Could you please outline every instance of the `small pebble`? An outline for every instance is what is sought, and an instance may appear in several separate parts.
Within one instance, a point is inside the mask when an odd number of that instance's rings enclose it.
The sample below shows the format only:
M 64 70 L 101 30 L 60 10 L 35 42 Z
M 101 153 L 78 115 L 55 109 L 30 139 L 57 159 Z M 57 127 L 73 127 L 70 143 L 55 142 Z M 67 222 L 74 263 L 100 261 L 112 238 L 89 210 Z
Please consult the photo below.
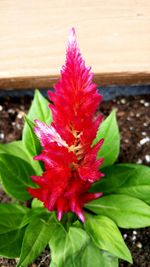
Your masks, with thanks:
M 8 109 L 8 113 L 11 114 L 15 114 L 15 110 L 13 109 Z
M 4 133 L 0 133 L 0 139 L 4 139 Z
M 16 124 L 16 122 L 12 122 L 12 126 L 15 126 Z
M 142 104 L 144 104 L 145 100 L 143 99 L 141 99 L 140 102 Z
M 132 117 L 134 117 L 134 114 L 131 110 L 130 115 Z
M 141 242 L 137 242 L 136 245 L 138 248 L 142 248 L 142 243 Z
M 142 163 L 142 159 L 138 159 L 136 162 L 137 164 L 141 164 Z
M 140 113 L 137 113 L 136 116 L 137 117 L 139 118 L 140 117 Z
M 145 102 L 144 105 L 145 107 L 149 107 L 150 105 L 150 103 L 149 102 Z
M 131 121 L 131 118 L 129 117 L 126 118 L 128 119 L 126 120 Z
M 137 235 L 137 231 L 134 230 L 133 233 L 133 235 Z
M 17 114 L 17 118 L 22 119 L 24 117 L 25 113 L 21 111 Z
M 24 110 L 24 106 L 22 104 L 20 107 L 21 110 Z
M 136 240 L 136 236 L 134 235 L 130 238 L 134 241 Z
M 131 126 L 131 127 L 128 128 L 130 129 L 131 131 L 135 128 Z
M 117 113 L 119 117 L 121 117 L 125 115 L 125 112 L 121 111 Z
M 143 126 L 147 127 L 149 125 L 145 122 L 144 121 Z
M 145 143 L 150 142 L 150 138 L 148 137 L 146 137 L 140 140 L 140 145 L 144 145 Z
M 22 128 L 20 124 L 16 124 L 16 128 L 20 130 Z
M 146 136 L 147 133 L 146 132 L 142 132 L 142 135 L 145 136 Z
M 126 99 L 123 98 L 119 101 L 123 104 L 126 104 Z
M 150 155 L 145 155 L 145 158 L 146 162 L 150 163 Z
M 123 236 L 125 240 L 127 238 L 127 234 L 125 234 Z
M 3 106 L 0 105 L 0 111 L 2 111 L 3 110 Z

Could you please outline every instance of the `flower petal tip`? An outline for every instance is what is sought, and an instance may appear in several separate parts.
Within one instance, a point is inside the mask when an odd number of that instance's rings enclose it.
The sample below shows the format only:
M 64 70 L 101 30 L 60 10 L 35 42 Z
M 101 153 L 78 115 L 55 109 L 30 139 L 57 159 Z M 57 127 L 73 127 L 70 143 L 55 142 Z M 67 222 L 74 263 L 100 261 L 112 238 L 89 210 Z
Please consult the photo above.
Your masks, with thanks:
M 82 212 L 78 212 L 77 214 L 78 218 L 83 222 L 81 223 L 85 223 L 85 218 Z
M 63 211 L 58 211 L 57 216 L 58 221 L 61 221 L 63 213 L 61 212 Z
M 103 173 L 101 173 L 101 177 L 104 177 L 106 175 Z
M 102 195 L 103 197 L 103 192 L 99 192 L 94 194 L 95 198 L 96 199 L 101 197 Z
M 69 33 L 68 43 L 69 45 L 76 44 L 76 35 L 74 27 L 72 27 Z

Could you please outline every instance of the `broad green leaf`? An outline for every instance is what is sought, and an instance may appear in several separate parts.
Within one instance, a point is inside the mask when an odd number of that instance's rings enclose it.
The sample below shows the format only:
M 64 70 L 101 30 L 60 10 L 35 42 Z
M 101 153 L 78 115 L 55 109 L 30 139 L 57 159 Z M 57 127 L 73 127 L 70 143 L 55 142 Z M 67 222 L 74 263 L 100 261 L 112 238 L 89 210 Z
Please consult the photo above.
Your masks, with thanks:
M 129 170 L 127 175 L 127 179 L 124 179 L 124 183 L 120 186 L 113 190 L 113 192 L 121 194 L 124 194 L 138 198 L 150 204 L 150 168 L 146 166 L 142 165 L 130 164 L 121 164 L 122 169 L 125 168 Z M 120 176 L 121 178 L 121 174 L 120 172 Z
M 32 197 L 28 194 L 27 189 L 30 186 L 35 186 L 30 177 L 30 176 L 35 174 L 34 170 L 29 163 L 20 158 L 11 155 L 5 154 L 0 154 L 0 175 L 4 189 L 8 194 L 17 199 L 22 200 L 27 200 L 31 198 Z
M 32 215 L 29 209 L 23 206 L 22 206 L 15 204 L 10 204 L 6 203 L 0 205 L 0 255 L 2 256 L 10 258 L 15 258 L 19 256 L 20 254 L 21 247 L 26 225 L 28 224 Z
M 120 146 L 120 138 L 118 126 L 116 119 L 116 112 L 114 109 L 109 116 L 103 121 L 97 133 L 96 139 L 94 140 L 94 144 L 96 144 L 100 139 L 104 138 L 104 142 L 98 153 L 98 158 L 104 157 L 104 161 L 102 165 L 102 167 L 105 167 L 113 164 L 117 159 L 119 154 Z
M 67 267 L 85 267 L 83 266 L 90 267 L 113 267 L 118 267 L 118 259 L 115 257 L 106 252 L 101 250 L 94 244 L 92 240 L 91 239 L 87 246 L 84 247 L 73 256 L 68 257 L 66 261 L 64 266 Z M 58 265 L 52 261 L 51 260 L 50 267 L 57 267 L 60 265 Z
M 91 240 L 91 241 L 79 255 L 77 255 L 76 260 L 76 265 L 72 264 L 74 265 L 66 266 L 67 267 L 84 267 L 82 266 L 91 267 L 118 267 L 118 259 L 112 255 L 106 252 L 99 249 Z
M 8 154 L 19 157 L 20 158 L 26 161 L 31 164 L 35 171 L 38 176 L 41 172 L 41 168 L 38 162 L 34 160 L 33 161 L 33 157 L 29 152 L 25 146 L 24 142 L 22 140 L 20 141 L 16 141 L 5 144 L 0 144 L 0 155 L 2 153 Z M 30 146 L 31 148 L 31 144 L 29 144 Z
M 130 175 L 130 174 L 132 171 L 132 169 L 128 167 L 124 167 L 124 164 L 119 164 L 117 165 L 108 166 L 108 167 L 102 169 L 102 171 L 105 175 L 104 178 L 97 182 L 93 184 L 90 190 L 92 192 L 100 192 L 100 191 L 104 193 L 105 194 L 113 192 L 115 189 L 123 185 L 126 180 L 127 180 Z
M 19 257 L 22 243 L 23 238 L 25 230 L 25 227 L 23 227 L 23 228 L 7 232 L 8 233 L 0 234 L 0 255 L 4 257 L 10 258 L 14 258 Z
M 130 164 L 116 164 L 118 165 L 110 166 L 108 167 L 103 169 L 105 176 L 101 181 L 94 184 L 93 185 L 91 189 L 92 192 L 97 192 L 101 191 L 105 194 L 115 193 L 120 194 L 124 194 L 138 198 L 150 204 L 150 168 L 146 166 L 142 165 Z
M 113 255 L 107 252 L 103 251 L 101 251 L 103 259 L 103 263 L 104 261 L 103 266 L 104 267 L 118 267 L 119 265 L 118 258 L 113 256 Z
M 121 234 L 118 228 L 114 222 L 109 218 L 105 216 L 97 215 L 99 216 L 90 215 L 86 214 L 86 220 L 85 227 L 88 233 L 91 237 L 91 238 L 99 248 L 107 251 L 114 255 L 131 263 L 132 263 L 132 258 L 130 253 L 128 249 L 125 244 Z
M 35 134 L 33 129 L 34 127 L 34 123 L 27 117 L 25 118 L 26 126 L 23 132 L 23 142 L 27 150 L 31 156 L 31 162 L 32 166 L 36 169 L 37 173 L 37 174 L 41 174 L 42 168 L 41 170 L 40 162 L 33 159 L 33 157 L 41 153 L 41 147 L 40 142 L 36 135 Z
M 13 141 L 15 142 L 11 142 L 6 144 L 0 144 L 0 154 L 3 153 L 4 153 L 16 156 L 22 159 L 23 159 L 28 162 L 30 161 L 30 157 L 27 152 L 22 141 Z
M 114 220 L 119 227 L 126 228 L 138 228 L 150 226 L 150 206 L 149 206 L 141 200 L 138 199 L 130 196 L 118 194 L 113 194 L 115 195 L 109 195 L 93 201 L 86 204 L 86 208 L 96 213 L 97 214 L 104 215 Z
M 50 110 L 48 106 L 49 102 L 40 92 L 39 90 L 35 90 L 34 98 L 32 102 L 31 106 L 27 115 L 27 116 L 32 122 L 36 119 L 38 119 L 48 124 L 51 123 L 52 119 L 51 111 Z M 25 122 L 25 126 L 26 128 L 26 124 Z
M 90 242 L 87 246 L 82 249 L 73 257 L 70 256 L 67 260 L 64 266 L 67 267 L 84 267 L 82 266 L 91 267 L 101 267 L 99 266 L 106 267 L 118 267 L 118 260 L 117 258 L 112 256 L 112 255 L 106 256 L 106 252 L 105 252 L 101 250 L 90 240 Z M 57 267 L 57 265 L 52 265 L 52 267 Z M 51 265 L 49 266 L 51 267 Z
M 3 203 L 5 204 L 0 204 L 0 234 L 3 234 L 17 229 L 22 228 L 25 224 L 25 220 L 23 224 L 23 219 L 28 211 L 28 210 L 26 207 L 15 204 L 9 204 Z M 27 221 L 26 222 L 27 224 Z
M 104 262 L 101 251 L 100 250 L 93 242 L 92 239 L 87 246 L 86 246 L 84 250 L 80 252 L 79 257 L 77 255 L 76 264 L 75 266 L 80 267 L 84 266 L 89 267 L 95 267 L 104 266 Z
M 31 221 L 26 230 L 23 241 L 21 251 L 19 263 L 16 265 L 19 267 L 27 267 L 31 262 L 32 264 L 33 260 L 37 258 L 45 248 L 48 243 L 50 238 L 52 234 L 52 231 L 50 225 L 51 220 L 52 220 L 54 224 L 53 216 L 50 215 L 50 213 L 41 213 L 41 214 L 38 215 L 33 217 Z M 43 214 L 46 215 L 44 219 Z
M 80 224 L 79 226 L 76 222 L 77 227 L 70 227 L 68 231 L 65 230 L 63 226 L 59 224 L 51 226 L 53 234 L 50 240 L 49 244 L 51 251 L 51 260 L 50 267 L 84 267 L 82 266 L 91 267 L 101 267 L 99 266 L 108 267 L 118 267 L 118 259 L 115 257 L 101 250 L 96 246 L 83 229 L 79 228 Z
M 52 266 L 63 267 L 67 267 L 76 266 L 75 263 L 75 259 L 77 254 L 89 243 L 90 239 L 86 232 L 82 229 L 77 227 L 70 227 L 68 231 L 68 233 L 61 224 L 56 224 L 58 225 L 51 225 L 52 233 L 53 233 L 51 238 L 50 239 L 49 244 L 51 251 Z M 74 265 L 70 264 L 74 263 Z

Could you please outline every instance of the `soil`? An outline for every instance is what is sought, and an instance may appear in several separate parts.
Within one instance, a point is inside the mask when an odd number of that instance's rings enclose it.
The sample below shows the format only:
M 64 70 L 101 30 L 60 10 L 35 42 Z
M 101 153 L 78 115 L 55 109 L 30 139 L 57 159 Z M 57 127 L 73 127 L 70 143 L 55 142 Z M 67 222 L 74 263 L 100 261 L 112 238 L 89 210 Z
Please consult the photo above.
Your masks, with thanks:
M 118 162 L 130 162 L 140 164 L 144 164 L 150 166 L 150 158 L 149 154 L 150 148 L 150 119 L 149 121 L 150 113 L 150 96 L 131 96 L 129 97 L 117 97 L 116 99 L 102 103 L 100 109 L 103 114 L 107 116 L 113 108 L 117 108 L 117 115 L 121 136 L 121 150 Z M 6 97 L 4 98 L 0 98 L 0 143 L 6 143 L 15 140 L 20 140 L 23 124 L 23 118 L 29 107 L 31 102 L 31 97 L 14 98 Z M 120 260 L 120 267 L 150 267 L 150 228 L 143 228 L 145 229 L 131 230 L 121 230 L 126 243 L 131 251 L 135 263 L 131 264 Z M 30 267 L 48 267 L 50 261 L 48 248 L 41 255 Z M 17 261 L 0 258 L 0 267 L 15 267 Z M 8 202 L 12 200 L 0 189 L 0 202 Z

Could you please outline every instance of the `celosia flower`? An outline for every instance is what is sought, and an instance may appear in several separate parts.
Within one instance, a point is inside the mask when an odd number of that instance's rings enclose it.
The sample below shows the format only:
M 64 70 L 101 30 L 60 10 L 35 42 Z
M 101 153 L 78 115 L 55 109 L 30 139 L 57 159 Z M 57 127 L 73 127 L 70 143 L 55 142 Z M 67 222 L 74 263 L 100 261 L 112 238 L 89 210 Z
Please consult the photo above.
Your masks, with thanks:
M 50 211 L 57 211 L 58 220 L 61 220 L 63 213 L 71 211 L 75 213 L 84 223 L 83 205 L 86 203 L 101 196 L 103 193 L 89 193 L 89 189 L 94 182 L 99 180 L 104 175 L 98 170 L 103 161 L 103 158 L 97 160 L 97 153 L 103 142 L 101 139 L 96 145 L 92 146 L 93 140 L 95 139 L 98 128 L 102 120 L 102 115 L 96 116 L 97 109 L 103 97 L 98 93 L 96 85 L 92 82 L 93 74 L 85 65 L 84 61 L 77 46 L 75 32 L 72 28 L 69 37 L 65 64 L 62 68 L 61 73 L 61 77 L 54 87 L 55 91 L 48 91 L 49 99 L 54 103 L 49 105 L 52 112 L 53 120 L 52 124 L 49 126 L 39 120 L 35 120 L 35 132 L 40 140 L 43 149 L 40 155 L 34 157 L 34 159 L 43 161 L 45 170 L 42 176 L 32 176 L 32 179 L 40 188 L 28 188 L 29 193 L 43 202 L 46 208 Z

